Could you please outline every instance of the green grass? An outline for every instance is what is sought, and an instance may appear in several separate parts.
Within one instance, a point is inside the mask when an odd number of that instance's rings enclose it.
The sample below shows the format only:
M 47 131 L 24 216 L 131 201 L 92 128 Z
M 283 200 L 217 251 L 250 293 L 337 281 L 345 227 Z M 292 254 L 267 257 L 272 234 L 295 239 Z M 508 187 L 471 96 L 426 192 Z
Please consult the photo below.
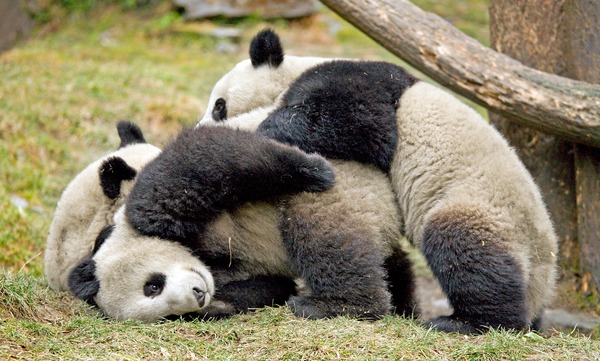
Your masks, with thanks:
M 0 319 L 7 320 L 0 323 L 0 357 L 5 358 L 49 360 L 54 359 L 177 359 L 270 360 L 331 359 L 458 360 L 594 360 L 600 356 L 600 343 L 585 337 L 556 333 L 549 336 L 541 336 L 536 334 L 494 331 L 481 336 L 450 335 L 426 330 L 414 321 L 396 317 L 387 317 L 376 322 L 359 321 L 341 317 L 329 320 L 310 321 L 294 317 L 287 308 L 266 308 L 250 314 L 236 316 L 227 320 L 196 322 L 175 321 L 152 324 L 145 324 L 135 321 L 118 322 L 104 319 L 94 310 L 64 294 L 58 294 L 47 289 L 44 279 L 24 274 L 0 274 Z
M 104 319 L 93 309 L 65 294 L 50 292 L 43 277 L 43 249 L 56 202 L 67 183 L 90 161 L 115 148 L 119 142 L 113 125 L 120 119 L 132 119 L 141 126 L 150 142 L 161 146 L 183 126 L 193 124 L 204 111 L 209 92 L 217 79 L 246 55 L 247 44 L 254 33 L 265 25 L 274 26 L 281 35 L 288 53 L 330 56 L 352 56 L 401 62 L 344 22 L 337 33 L 329 33 L 331 19 L 340 19 L 327 11 L 313 19 L 291 22 L 278 21 L 266 23 L 254 18 L 247 21 L 228 22 L 221 19 L 219 25 L 234 25 L 244 30 L 240 53 L 220 54 L 213 51 L 216 41 L 204 33 L 181 31 L 183 23 L 164 5 L 134 14 L 114 5 L 107 8 L 90 7 L 90 13 L 63 14 L 59 28 L 47 24 L 28 42 L 0 56 L 0 268 L 0 359 L 219 359 L 226 360 L 259 359 L 362 359 L 452 360 L 597 359 L 600 355 L 599 342 L 583 336 L 555 333 L 544 337 L 533 334 L 494 332 L 475 338 L 431 332 L 409 320 L 392 316 L 376 322 L 363 322 L 342 318 L 319 321 L 307 321 L 293 317 L 286 308 L 271 308 L 225 320 L 205 322 L 168 322 L 148 325 L 137 322 L 117 322 Z M 425 4 L 467 31 L 473 31 L 480 41 L 486 42 L 484 1 L 457 1 L 454 9 L 445 2 L 429 0 L 415 2 Z M 197 27 L 208 30 L 214 23 L 202 22 Z M 24 208 L 17 208 L 19 199 L 28 202 Z

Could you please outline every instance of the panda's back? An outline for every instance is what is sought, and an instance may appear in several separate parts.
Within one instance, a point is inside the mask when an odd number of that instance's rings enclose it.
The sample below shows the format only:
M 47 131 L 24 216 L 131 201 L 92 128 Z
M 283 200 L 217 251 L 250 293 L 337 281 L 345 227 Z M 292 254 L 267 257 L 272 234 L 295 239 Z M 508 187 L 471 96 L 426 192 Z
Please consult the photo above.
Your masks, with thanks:
M 305 223 L 319 229 L 312 229 L 311 234 L 329 234 L 358 233 L 364 236 L 364 239 L 380 249 L 384 255 L 389 255 L 394 248 L 400 247 L 399 243 L 401 236 L 402 220 L 393 190 L 386 174 L 374 166 L 352 161 L 330 160 L 335 170 L 336 178 L 336 185 L 330 190 L 320 193 L 310 193 L 304 192 L 290 198 L 285 205 L 286 214 L 303 219 Z
M 473 110 L 446 92 L 430 84 L 419 82 L 404 93 L 401 99 L 401 108 L 398 115 L 399 144 L 391 174 L 407 224 L 409 237 L 418 244 L 429 213 L 440 203 L 470 204 L 494 216 L 496 221 L 508 224 L 506 237 L 513 240 L 512 244 L 523 244 L 532 249 L 533 238 L 544 244 L 555 244 L 547 239 L 553 235 L 551 223 L 537 187 L 522 163 L 503 137 Z

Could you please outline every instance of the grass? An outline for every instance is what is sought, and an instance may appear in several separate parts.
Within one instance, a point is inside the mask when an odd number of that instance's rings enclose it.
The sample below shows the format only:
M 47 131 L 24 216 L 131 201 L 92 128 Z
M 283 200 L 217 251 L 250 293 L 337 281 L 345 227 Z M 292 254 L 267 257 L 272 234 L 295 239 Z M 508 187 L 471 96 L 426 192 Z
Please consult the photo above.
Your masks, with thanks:
M 258 359 L 273 360 L 329 359 L 461 360 L 594 360 L 600 356 L 600 344 L 586 337 L 555 333 L 547 337 L 535 334 L 494 331 L 482 336 L 460 336 L 428 331 L 414 321 L 396 317 L 388 317 L 375 322 L 359 321 L 341 317 L 330 320 L 310 321 L 296 318 L 285 308 L 266 308 L 250 314 L 236 316 L 227 320 L 199 322 L 174 321 L 154 324 L 145 324 L 135 321 L 118 322 L 101 318 L 96 311 L 64 294 L 58 294 L 49 290 L 42 278 L 21 274 L 6 273 L 0 276 L 0 318 L 0 357 L 5 358 L 26 359 L 212 359 L 235 360 Z
M 400 62 L 387 52 L 327 11 L 317 17 L 293 22 L 276 21 L 268 23 L 255 19 L 232 22 L 220 19 L 217 24 L 235 26 L 243 30 L 240 52 L 230 54 L 216 53 L 216 40 L 206 34 L 216 23 L 207 21 L 196 25 L 202 32 L 180 31 L 185 25 L 164 5 L 136 13 L 123 11 L 123 6 L 112 5 L 104 8 L 92 7 L 89 14 L 78 12 L 61 18 L 60 26 L 48 21 L 31 40 L 0 56 L 0 266 L 0 359 L 246 359 L 374 359 L 443 360 L 599 359 L 600 351 L 599 341 L 583 336 L 556 332 L 550 335 L 496 332 L 477 337 L 442 334 L 426 330 L 414 321 L 393 317 L 374 322 L 361 322 L 344 318 L 319 321 L 295 319 L 286 308 L 269 308 L 227 320 L 204 322 L 168 322 L 148 325 L 137 322 L 116 322 L 104 319 L 93 309 L 67 295 L 50 291 L 43 277 L 43 256 L 44 244 L 57 200 L 70 179 L 92 160 L 115 148 L 118 143 L 114 125 L 119 119 L 132 119 L 141 126 L 150 142 L 161 146 L 183 126 L 193 124 L 204 111 L 209 91 L 220 76 L 246 55 L 247 45 L 252 35 L 266 25 L 275 27 L 282 37 L 288 53 L 330 56 L 351 56 Z M 453 9 L 444 1 L 422 0 L 416 2 L 436 11 L 482 41 L 487 43 L 485 1 L 457 1 Z

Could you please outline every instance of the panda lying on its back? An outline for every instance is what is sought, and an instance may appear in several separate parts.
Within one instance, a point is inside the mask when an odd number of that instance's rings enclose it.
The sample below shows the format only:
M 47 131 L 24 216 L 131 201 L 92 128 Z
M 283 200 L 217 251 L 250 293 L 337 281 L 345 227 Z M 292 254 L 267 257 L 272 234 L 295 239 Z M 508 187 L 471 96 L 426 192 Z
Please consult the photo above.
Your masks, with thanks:
M 45 274 L 51 288 L 58 291 L 68 291 L 67 279 L 69 271 L 82 259 L 89 256 L 95 247 L 94 242 L 102 229 L 111 223 L 116 210 L 124 203 L 125 197 L 130 190 L 137 172 L 148 162 L 161 152 L 158 148 L 146 142 L 140 129 L 135 125 L 124 120 L 116 124 L 121 143 L 118 150 L 99 159 L 88 166 L 77 176 L 73 179 L 63 192 L 56 208 L 46 244 L 45 259 Z
M 372 164 L 389 173 L 405 222 L 407 238 L 420 248 L 454 308 L 453 315 L 432 320 L 431 325 L 440 330 L 470 333 L 478 332 L 488 326 L 521 329 L 538 325 L 544 309 L 550 302 L 555 288 L 557 240 L 542 198 L 530 175 L 502 136 L 476 113 L 451 95 L 429 84 L 419 81 L 395 65 L 378 62 L 285 57 L 276 34 L 266 29 L 253 39 L 250 49 L 251 59 L 241 63 L 219 80 L 210 97 L 209 109 L 198 125 L 222 125 L 254 130 L 269 137 L 334 159 L 353 160 Z M 262 93 L 270 94 L 268 100 L 256 95 Z M 262 124 L 256 117 L 267 114 Z M 263 59 L 279 59 L 274 63 Z
M 105 232 L 106 238 L 97 252 L 74 269 L 69 278 L 69 286 L 78 297 L 96 304 L 109 316 L 122 319 L 133 318 L 150 321 L 173 314 L 192 312 L 237 312 L 265 305 L 270 299 L 280 303 L 287 301 L 298 315 L 314 318 L 348 315 L 356 317 L 372 317 L 390 313 L 393 308 L 400 313 L 412 313 L 412 276 L 409 263 L 399 244 L 399 217 L 391 188 L 384 174 L 373 167 L 352 162 L 328 162 L 318 155 L 309 155 L 296 149 L 255 134 L 224 128 L 199 128 L 183 132 L 141 171 L 122 211 L 115 219 L 115 226 Z M 295 295 L 294 280 L 301 276 L 309 291 L 309 295 Z M 215 311 L 210 307 L 214 300 L 225 301 Z

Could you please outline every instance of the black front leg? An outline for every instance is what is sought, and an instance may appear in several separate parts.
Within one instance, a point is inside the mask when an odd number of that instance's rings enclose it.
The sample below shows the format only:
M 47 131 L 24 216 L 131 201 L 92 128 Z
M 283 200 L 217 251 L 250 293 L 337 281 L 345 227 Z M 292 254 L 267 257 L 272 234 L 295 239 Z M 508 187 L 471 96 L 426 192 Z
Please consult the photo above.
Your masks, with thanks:
M 246 312 L 251 309 L 260 308 L 267 306 L 280 306 L 285 304 L 290 297 L 297 294 L 295 281 L 287 277 L 275 276 L 256 276 L 247 280 L 241 281 L 234 281 L 226 284 L 217 291 L 215 297 L 218 300 L 231 304 L 237 313 Z
M 279 276 L 255 276 L 244 280 L 232 281 L 222 285 L 217 290 L 214 299 L 209 306 L 196 313 L 185 315 L 184 319 L 217 319 L 230 317 L 234 315 L 247 312 L 253 309 L 262 308 L 270 306 L 283 306 L 290 297 L 297 294 L 295 281 L 291 278 Z
M 369 226 L 359 217 L 350 212 L 344 212 L 344 202 L 336 202 L 323 206 L 322 200 L 312 199 L 311 194 L 304 194 L 292 198 L 282 214 L 281 225 L 285 245 L 293 266 L 304 280 L 311 295 L 300 295 L 291 297 L 288 303 L 297 316 L 314 319 L 332 317 L 343 315 L 359 318 L 373 319 L 391 313 L 391 298 L 385 279 L 384 260 L 376 242 L 376 237 L 369 232 Z M 324 192 L 318 197 L 326 197 Z

